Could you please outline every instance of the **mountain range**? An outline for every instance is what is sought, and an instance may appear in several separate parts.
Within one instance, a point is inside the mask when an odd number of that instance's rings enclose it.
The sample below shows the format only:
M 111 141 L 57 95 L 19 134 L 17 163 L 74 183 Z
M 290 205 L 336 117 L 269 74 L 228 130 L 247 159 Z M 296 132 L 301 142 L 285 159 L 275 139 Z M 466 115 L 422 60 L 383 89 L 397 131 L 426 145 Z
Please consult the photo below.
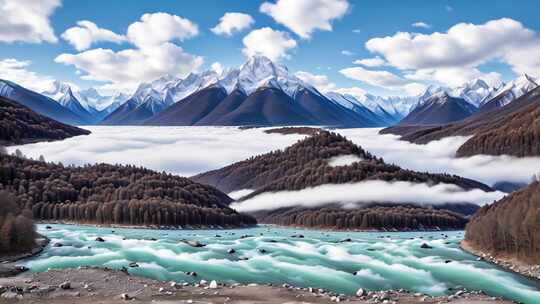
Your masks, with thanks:
M 481 79 L 476 79 L 456 88 L 431 85 L 420 96 L 395 96 L 383 97 L 370 94 L 355 95 L 336 92 L 321 92 L 292 73 L 284 65 L 278 64 L 263 56 L 253 56 L 237 68 L 226 69 L 219 73 L 212 70 L 190 74 L 184 78 L 166 75 L 151 82 L 140 84 L 133 94 L 117 93 L 111 96 L 103 96 L 93 88 L 81 90 L 69 84 L 55 81 L 50 88 L 40 93 L 34 92 L 9 81 L 0 80 L 0 96 L 15 100 L 41 114 L 65 123 L 77 125 L 95 124 L 114 125 L 238 125 L 261 126 L 290 125 L 321 125 L 335 127 L 380 127 L 397 125 L 401 127 L 442 125 L 462 120 L 475 114 L 504 106 L 538 86 L 537 81 L 525 74 L 512 81 L 494 88 Z

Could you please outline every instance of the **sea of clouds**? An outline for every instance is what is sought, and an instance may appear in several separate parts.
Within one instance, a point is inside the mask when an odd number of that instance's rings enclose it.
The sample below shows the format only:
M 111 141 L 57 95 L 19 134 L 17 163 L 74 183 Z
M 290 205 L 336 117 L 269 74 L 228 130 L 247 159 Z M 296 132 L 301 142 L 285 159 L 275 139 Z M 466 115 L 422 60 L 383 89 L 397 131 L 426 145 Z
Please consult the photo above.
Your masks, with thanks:
M 36 159 L 41 155 L 48 161 L 79 165 L 97 162 L 131 164 L 187 176 L 219 168 L 250 157 L 289 146 L 306 135 L 265 134 L 263 129 L 251 129 L 241 130 L 235 127 L 154 127 L 132 126 L 93 126 L 86 128 L 93 132 L 87 136 L 80 136 L 61 141 L 31 144 L 8 148 L 11 152 L 18 148 L 26 155 Z M 408 169 L 438 173 L 450 173 L 474 179 L 491 185 L 500 181 L 528 183 L 532 175 L 540 172 L 540 158 L 518 158 L 506 156 L 493 156 L 481 155 L 465 158 L 454 158 L 457 148 L 466 141 L 468 137 L 452 137 L 422 145 L 417 145 L 402 141 L 395 135 L 378 135 L 378 129 L 342 129 L 335 130 L 378 157 L 383 157 L 387 163 L 394 163 Z M 329 161 L 334 165 L 345 165 L 358 160 L 346 155 Z

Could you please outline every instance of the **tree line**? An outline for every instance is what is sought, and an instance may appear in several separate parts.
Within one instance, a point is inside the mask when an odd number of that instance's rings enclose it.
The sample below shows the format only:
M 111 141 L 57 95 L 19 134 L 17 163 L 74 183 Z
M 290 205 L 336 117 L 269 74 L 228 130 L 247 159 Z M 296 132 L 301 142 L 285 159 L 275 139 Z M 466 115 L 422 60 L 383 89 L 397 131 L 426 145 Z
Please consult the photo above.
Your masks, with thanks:
M 3 254 L 15 253 L 28 250 L 34 245 L 35 235 L 32 219 L 32 213 L 30 209 L 22 208 L 17 202 L 17 198 L 12 194 L 6 191 L 0 191 L 0 255 Z
M 218 226 L 233 227 L 256 224 L 255 219 L 248 215 L 240 214 L 228 207 L 231 200 L 228 196 L 213 187 L 196 183 L 186 178 L 130 165 L 115 165 L 101 164 L 80 166 L 65 166 L 61 164 L 47 163 L 9 155 L 0 155 L 0 189 L 14 195 L 20 208 L 28 209 L 36 220 L 61 221 L 83 223 L 145 225 L 185 227 Z

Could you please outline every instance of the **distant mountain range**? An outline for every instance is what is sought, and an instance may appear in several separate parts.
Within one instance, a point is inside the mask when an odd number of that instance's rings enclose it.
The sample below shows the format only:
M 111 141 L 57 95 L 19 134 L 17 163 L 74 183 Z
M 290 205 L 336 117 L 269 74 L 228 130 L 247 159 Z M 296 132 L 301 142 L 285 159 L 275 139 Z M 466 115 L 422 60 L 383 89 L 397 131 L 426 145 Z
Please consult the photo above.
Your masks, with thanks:
M 338 127 L 379 127 L 396 125 L 403 126 L 431 126 L 455 122 L 477 113 L 504 106 L 538 86 L 537 82 L 529 76 L 524 75 L 498 88 L 491 87 L 481 79 L 476 79 L 456 88 L 430 86 L 420 96 L 402 96 L 382 97 L 369 94 L 355 95 L 332 92 L 322 93 L 289 71 L 285 66 L 275 63 L 263 56 L 253 56 L 238 68 L 227 69 L 219 74 L 212 70 L 190 74 L 184 78 L 167 75 L 148 83 L 142 83 L 131 96 L 120 92 L 112 96 L 102 96 L 94 89 L 79 90 L 65 83 L 54 82 L 51 88 L 41 93 L 34 92 L 9 81 L 0 80 L 0 95 L 17 101 L 44 115 L 65 123 L 77 125 L 93 124 L 116 125 L 239 125 L 262 126 L 289 125 L 320 125 Z

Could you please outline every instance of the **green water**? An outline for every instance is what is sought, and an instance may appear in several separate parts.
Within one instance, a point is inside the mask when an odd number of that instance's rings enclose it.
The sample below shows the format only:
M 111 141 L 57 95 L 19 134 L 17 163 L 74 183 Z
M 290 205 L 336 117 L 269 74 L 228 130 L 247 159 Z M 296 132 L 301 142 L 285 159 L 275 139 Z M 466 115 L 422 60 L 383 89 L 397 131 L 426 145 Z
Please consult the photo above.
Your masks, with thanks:
M 492 296 L 500 296 L 525 303 L 540 303 L 540 284 L 536 282 L 499 269 L 460 250 L 458 246 L 464 232 L 411 232 L 389 233 L 357 232 L 329 232 L 281 228 L 266 226 L 248 229 L 228 230 L 161 230 L 139 229 L 101 228 L 84 226 L 52 225 L 53 229 L 45 229 L 45 225 L 39 225 L 37 230 L 51 239 L 51 243 L 41 255 L 26 262 L 26 266 L 37 272 L 49 269 L 70 268 L 81 266 L 96 266 L 116 268 L 127 267 L 130 262 L 138 262 L 139 268 L 129 268 L 129 273 L 160 280 L 183 282 L 196 282 L 202 279 L 222 282 L 291 284 L 297 286 L 323 288 L 339 293 L 354 294 L 359 287 L 371 290 L 403 289 L 435 295 L 452 293 L 451 289 L 463 287 L 468 289 L 481 290 Z M 181 242 L 182 239 L 196 240 L 208 246 L 195 248 Z M 192 271 L 199 275 L 195 278 L 184 273 Z M 419 248 L 424 243 L 429 244 L 433 249 Z M 97 236 L 104 238 L 106 242 L 95 242 Z M 234 254 L 226 253 L 231 247 L 235 250 Z M 52 247 L 59 241 L 65 246 Z M 339 242 L 349 237 L 352 242 Z M 304 238 L 291 237 L 302 233 Z

